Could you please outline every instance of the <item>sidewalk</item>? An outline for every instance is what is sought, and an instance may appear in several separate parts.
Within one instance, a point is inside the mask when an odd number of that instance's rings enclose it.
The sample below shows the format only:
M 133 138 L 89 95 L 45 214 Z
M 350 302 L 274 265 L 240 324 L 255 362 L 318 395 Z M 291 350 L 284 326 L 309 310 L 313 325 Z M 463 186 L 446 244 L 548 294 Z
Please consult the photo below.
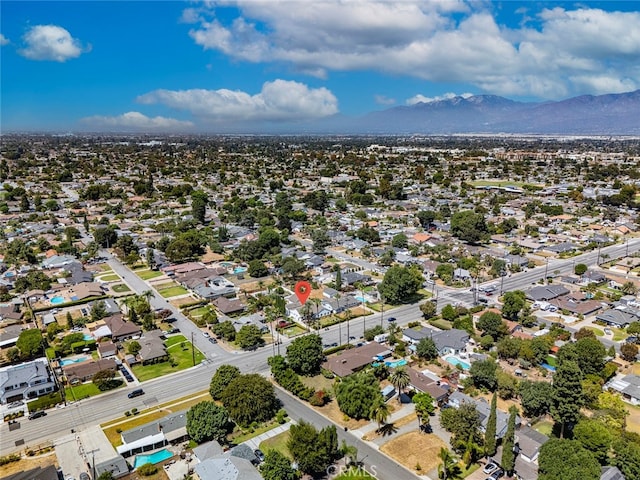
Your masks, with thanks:
M 253 450 L 258 449 L 261 442 L 267 439 L 271 438 L 284 432 L 288 431 L 292 423 L 296 423 L 292 420 L 291 420 L 270 430 L 248 440 L 242 443 L 249 446 Z

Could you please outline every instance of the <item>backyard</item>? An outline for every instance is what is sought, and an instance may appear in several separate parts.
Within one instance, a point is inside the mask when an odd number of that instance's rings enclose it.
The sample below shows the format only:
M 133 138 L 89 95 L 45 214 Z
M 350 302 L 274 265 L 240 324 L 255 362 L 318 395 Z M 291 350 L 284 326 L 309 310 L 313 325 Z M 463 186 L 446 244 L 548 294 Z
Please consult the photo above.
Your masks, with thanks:
M 197 348 L 192 355 L 191 343 L 182 335 L 177 335 L 166 339 L 165 345 L 170 356 L 170 360 L 154 364 L 146 365 L 136 365 L 132 367 L 133 373 L 141 382 L 181 370 L 189 368 L 200 363 L 206 357 Z M 195 357 L 195 365 L 194 362 L 194 355 Z

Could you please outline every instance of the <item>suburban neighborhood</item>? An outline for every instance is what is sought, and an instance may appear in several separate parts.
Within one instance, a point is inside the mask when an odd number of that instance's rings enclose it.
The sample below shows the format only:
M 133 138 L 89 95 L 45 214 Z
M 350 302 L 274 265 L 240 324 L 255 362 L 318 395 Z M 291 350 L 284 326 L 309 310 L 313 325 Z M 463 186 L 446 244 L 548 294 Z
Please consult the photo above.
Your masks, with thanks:
M 587 479 L 640 480 L 640 152 L 637 140 L 512 137 L 309 138 L 3 135 L 0 150 L 0 405 L 4 423 L 0 443 L 1 480 L 187 479 L 216 480 L 327 478 L 518 480 Z

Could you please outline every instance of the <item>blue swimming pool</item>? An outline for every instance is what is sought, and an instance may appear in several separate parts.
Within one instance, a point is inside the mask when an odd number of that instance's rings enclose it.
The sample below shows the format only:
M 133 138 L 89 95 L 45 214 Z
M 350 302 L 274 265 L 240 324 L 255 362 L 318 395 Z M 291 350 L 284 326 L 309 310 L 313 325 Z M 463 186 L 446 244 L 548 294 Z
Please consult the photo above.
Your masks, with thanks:
M 385 361 L 384 364 L 388 367 L 393 368 L 397 368 L 397 367 L 406 365 L 408 362 L 404 359 L 400 359 L 402 360 L 392 361 Z M 373 365 L 372 366 L 376 367 L 382 364 L 379 362 L 375 362 L 371 364 Z
M 542 367 L 550 371 L 554 372 L 556 371 L 556 367 L 553 366 L 546 363 L 542 363 L 541 366 Z
M 134 463 L 134 469 L 136 469 L 143 465 L 148 463 L 155 464 L 159 463 L 163 461 L 172 457 L 173 453 L 166 449 L 162 449 L 152 454 L 144 454 L 136 455 Z
M 60 366 L 65 366 L 69 365 L 86 361 L 89 357 L 78 357 L 80 358 L 72 359 L 64 359 L 59 361 Z
M 358 301 L 364 303 L 368 302 L 367 301 L 364 297 L 360 296 L 355 296 L 354 298 Z
M 63 297 L 59 296 L 55 296 L 50 299 L 50 303 L 53 305 L 58 305 L 64 303 L 65 303 L 65 299 Z
M 86 341 L 90 341 L 95 339 L 90 335 L 88 334 L 84 334 L 83 339 Z
M 464 370 L 469 370 L 470 368 L 470 364 L 454 356 L 449 356 L 444 358 L 444 360 L 454 366 L 460 365 Z
M 238 267 L 234 267 L 233 272 L 234 274 L 243 273 L 247 271 L 249 269 L 246 267 L 236 266 Z

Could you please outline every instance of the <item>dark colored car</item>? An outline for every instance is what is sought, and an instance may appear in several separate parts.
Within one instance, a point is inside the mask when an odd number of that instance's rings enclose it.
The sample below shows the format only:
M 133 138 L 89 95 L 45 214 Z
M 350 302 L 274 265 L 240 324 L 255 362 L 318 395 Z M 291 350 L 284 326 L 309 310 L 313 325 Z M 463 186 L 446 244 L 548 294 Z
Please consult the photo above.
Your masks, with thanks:
M 36 411 L 30 414 L 28 417 L 29 420 L 35 419 L 46 416 L 47 415 L 46 411 L 42 410 L 38 411 Z
M 263 462 L 265 458 L 265 456 L 263 452 L 259 449 L 255 449 L 257 450 L 254 450 L 254 453 L 260 462 Z
M 136 389 L 128 394 L 128 398 L 134 398 L 138 396 L 144 395 L 144 393 L 143 389 Z
M 396 318 L 394 317 L 388 317 L 387 320 L 389 322 L 395 322 L 396 320 Z

